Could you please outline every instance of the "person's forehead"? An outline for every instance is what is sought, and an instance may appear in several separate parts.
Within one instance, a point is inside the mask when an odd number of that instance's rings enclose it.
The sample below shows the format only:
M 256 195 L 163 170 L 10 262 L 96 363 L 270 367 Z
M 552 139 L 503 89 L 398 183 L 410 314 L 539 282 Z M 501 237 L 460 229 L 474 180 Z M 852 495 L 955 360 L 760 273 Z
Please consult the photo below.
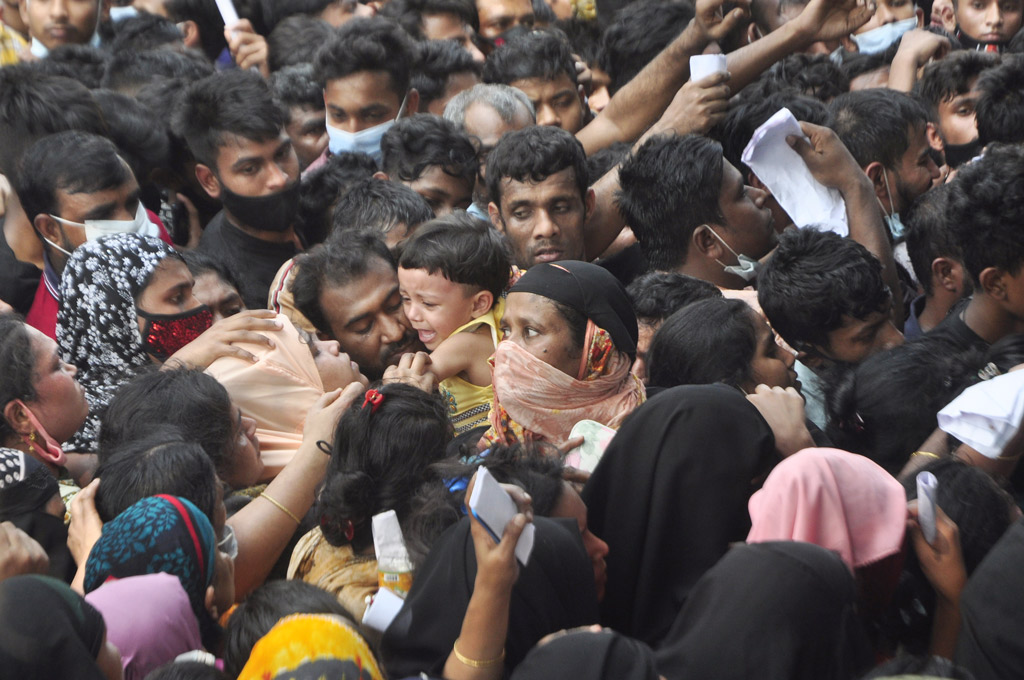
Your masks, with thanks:
M 394 90 L 390 74 L 386 71 L 378 70 L 371 71 L 361 71 L 328 81 L 325 90 L 325 102 L 330 105 L 346 108 L 360 108 L 376 104 L 388 107 L 397 107 L 400 103 L 400 97 Z
M 581 198 L 575 178 L 575 170 L 570 167 L 559 171 L 538 182 L 528 181 L 520 181 L 510 178 L 502 178 L 502 203 L 509 204 L 516 201 L 527 201 L 535 203 L 541 203 L 566 196 Z
M 374 257 L 367 267 L 366 271 L 341 286 L 329 286 L 324 291 L 324 312 L 334 328 L 343 328 L 353 319 L 366 314 L 375 314 L 381 311 L 398 285 L 397 272 L 384 260 Z
M 476 0 L 476 5 L 481 18 L 488 16 L 510 15 L 515 16 L 521 16 L 533 13 L 531 0 Z
M 542 101 L 556 96 L 565 92 L 575 92 L 576 87 L 568 75 L 564 73 L 559 73 L 552 79 L 536 77 L 512 81 L 512 86 L 522 91 L 533 101 Z
M 908 146 L 901 159 L 904 164 L 916 164 L 922 155 L 926 153 L 930 147 L 927 136 L 927 129 L 925 125 L 912 125 L 908 130 Z
M 728 161 L 723 159 L 723 167 L 720 191 L 721 196 L 728 197 L 737 190 L 739 186 L 743 185 L 743 178 L 739 170 Z
M 437 193 L 444 193 L 450 196 L 461 196 L 469 193 L 472 189 L 474 183 L 472 179 L 466 179 L 449 175 L 441 166 L 428 166 L 418 178 L 412 182 L 408 186 L 418 193 L 425 191 L 431 191 Z
M 505 122 L 494 108 L 485 102 L 477 101 L 470 104 L 465 111 L 464 127 L 467 134 L 478 138 L 483 146 L 494 146 L 504 134 L 525 127 L 529 124 L 517 126 L 518 119 L 510 123 Z
M 561 320 L 561 316 L 551 300 L 538 294 L 525 292 L 513 292 L 508 294 L 503 320 L 517 320 L 525 318 L 542 325 L 554 324 Z
M 218 148 L 217 163 L 219 168 L 227 168 L 244 158 L 274 158 L 282 143 L 286 142 L 289 138 L 286 131 L 282 129 L 277 137 L 263 141 L 257 141 L 232 133 L 224 133 L 221 140 L 221 144 Z
M 54 194 L 59 212 L 58 216 L 74 221 L 76 216 L 85 214 L 93 208 L 108 203 L 121 201 L 139 188 L 137 182 L 133 176 L 129 176 L 125 182 L 115 187 L 91 192 L 69 192 L 63 189 L 57 189 Z
M 215 272 L 205 272 L 195 277 L 194 294 L 207 296 L 219 302 L 235 293 L 235 290 L 229 285 Z
M 456 14 L 451 12 L 442 12 L 422 15 L 421 24 L 424 37 L 428 40 L 444 40 L 463 37 L 467 32 L 464 20 Z

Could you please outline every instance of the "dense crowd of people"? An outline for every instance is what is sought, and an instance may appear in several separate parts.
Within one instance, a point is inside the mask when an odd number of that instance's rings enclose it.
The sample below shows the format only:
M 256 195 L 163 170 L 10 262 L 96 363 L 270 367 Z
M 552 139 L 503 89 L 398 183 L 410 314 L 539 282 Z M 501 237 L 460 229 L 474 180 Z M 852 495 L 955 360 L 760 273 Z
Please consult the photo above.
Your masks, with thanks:
M 2 0 L 0 37 L 0 678 L 165 680 L 325 678 L 778 680 L 918 677 L 996 680 L 1024 677 L 1024 518 L 1024 207 L 1024 0 L 271 0 Z

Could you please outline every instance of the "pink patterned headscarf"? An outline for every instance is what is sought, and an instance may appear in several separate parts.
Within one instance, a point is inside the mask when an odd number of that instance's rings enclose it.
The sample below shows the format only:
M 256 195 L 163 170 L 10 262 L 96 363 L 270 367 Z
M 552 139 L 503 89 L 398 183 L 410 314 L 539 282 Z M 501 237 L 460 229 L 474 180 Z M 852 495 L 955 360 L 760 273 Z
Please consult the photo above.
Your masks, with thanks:
M 810 448 L 799 452 L 785 459 L 773 469 L 761 489 L 752 496 L 748 505 L 752 526 L 746 541 L 752 543 L 779 540 L 792 540 L 812 543 L 837 552 L 852 570 L 878 561 L 900 551 L 903 543 L 907 516 L 907 502 L 903 486 L 881 467 L 866 457 L 836 449 Z

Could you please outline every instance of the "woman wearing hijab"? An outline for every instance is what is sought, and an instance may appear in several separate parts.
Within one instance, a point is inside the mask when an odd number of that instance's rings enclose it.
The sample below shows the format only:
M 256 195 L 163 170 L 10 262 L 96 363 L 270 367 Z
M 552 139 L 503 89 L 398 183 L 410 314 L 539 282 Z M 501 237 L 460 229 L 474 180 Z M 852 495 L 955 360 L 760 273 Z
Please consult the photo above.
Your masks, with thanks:
M 589 529 L 608 543 L 607 583 L 601 609 L 602 624 L 656 647 L 682 608 L 695 582 L 725 554 L 731 542 L 742 541 L 750 528 L 746 505 L 758 482 L 777 460 L 775 439 L 768 423 L 740 391 L 723 385 L 677 386 L 657 395 L 634 412 L 613 439 L 581 494 L 588 509 Z
M 547 680 L 551 678 L 573 678 L 577 680 L 659 680 L 653 651 L 647 645 L 610 630 L 596 630 L 584 629 L 557 634 L 537 645 L 516 668 L 510 680 Z
M 88 594 L 112 580 L 163 572 L 177 577 L 188 598 L 192 612 L 199 622 L 204 646 L 215 649 L 220 632 L 216 624 L 217 611 L 226 611 L 234 601 L 234 590 L 225 572 L 230 572 L 229 558 L 217 550 L 213 527 L 205 515 L 187 499 L 159 494 L 137 502 L 104 526 L 102 534 L 91 550 L 86 565 L 84 589 Z M 214 599 L 213 612 L 207 609 L 208 590 L 212 586 Z
M 270 312 L 245 312 L 218 323 L 218 332 L 206 335 L 202 343 L 193 343 L 212 326 L 212 313 L 192 295 L 193 279 L 179 253 L 159 239 L 130 233 L 108 235 L 79 246 L 68 260 L 61 282 L 61 301 L 57 321 L 57 339 L 63 357 L 78 368 L 78 380 L 84 388 L 90 409 L 86 422 L 69 443 L 75 451 L 95 452 L 99 427 L 99 417 L 119 386 L 141 368 L 173 358 L 205 369 L 216 357 L 232 353 L 247 357 L 250 353 L 231 347 L 231 342 L 243 340 L 269 343 L 266 338 L 250 331 L 276 329 L 278 324 L 268 319 Z
M 39 543 L 49 557 L 49 575 L 68 583 L 73 579 L 76 567 L 67 545 L 68 533 L 64 521 L 66 509 L 60 494 L 58 483 L 50 471 L 39 461 L 23 452 L 11 449 L 0 448 L 0 522 L 9 521 Z
M 667 678 L 714 678 L 718 680 L 853 680 L 871 666 L 871 651 L 854 607 L 858 596 L 852 576 L 840 558 L 832 552 L 807 543 L 771 542 L 733 548 L 695 585 L 684 608 L 656 654 L 659 672 Z
M 291 678 L 344 678 L 354 680 L 385 680 L 369 646 L 350 624 L 340 616 L 327 614 L 298 614 L 283 618 L 254 646 L 248 661 L 238 676 L 239 680 L 285 680 Z
M 635 356 L 638 333 L 636 319 L 624 288 L 606 269 L 586 262 L 564 261 L 539 264 L 528 270 L 509 291 L 501 327 L 503 338 L 493 357 L 494 404 L 489 417 L 491 426 L 480 444 L 545 441 L 561 447 L 566 441 L 574 424 L 588 418 L 616 429 L 630 412 L 646 399 L 643 384 L 629 372 Z
M 25 680 L 120 680 L 122 673 L 118 650 L 106 639 L 106 629 L 102 615 L 65 584 L 50 577 L 26 575 L 9 578 L 0 582 L 0 670 L 3 676 Z
M 149 672 L 166 663 L 173 661 L 178 655 L 202 648 L 199 626 L 187 594 L 176 576 L 164 572 L 112 580 L 86 595 L 85 601 L 95 607 L 103 616 L 107 624 L 107 639 L 119 649 L 125 680 L 143 680 Z
M 469 518 L 464 518 L 439 538 L 424 563 L 417 571 L 413 586 L 400 612 L 385 633 L 380 648 L 381 658 L 390 677 L 401 678 L 426 673 L 439 677 L 450 655 L 459 656 L 455 646 L 463 630 L 463 623 L 477 579 L 477 557 Z M 487 657 L 487 665 L 503 662 L 505 672 L 511 672 L 542 637 L 557 631 L 596 623 L 598 615 L 592 565 L 582 543 L 575 520 L 558 520 L 534 517 L 535 541 L 527 566 L 519 565 L 517 578 L 512 587 L 503 657 Z
M 265 466 L 264 478 L 273 478 L 290 460 L 302 442 L 302 428 L 309 410 L 323 394 L 356 381 L 367 383 L 347 354 L 340 352 L 338 341 L 322 341 L 295 327 L 285 315 L 278 315 L 281 330 L 265 333 L 274 342 L 272 347 L 251 343 L 240 343 L 256 357 L 256 361 L 230 356 L 222 357 L 213 362 L 206 371 L 224 386 L 244 417 L 255 419 L 261 457 Z

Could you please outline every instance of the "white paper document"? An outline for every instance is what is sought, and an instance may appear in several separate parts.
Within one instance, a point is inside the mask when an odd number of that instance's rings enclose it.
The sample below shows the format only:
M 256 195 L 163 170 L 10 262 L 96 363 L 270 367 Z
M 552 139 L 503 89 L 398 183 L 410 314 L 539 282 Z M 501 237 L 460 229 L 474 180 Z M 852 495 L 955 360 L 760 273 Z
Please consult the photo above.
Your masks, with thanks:
M 219 11 L 226 26 L 231 26 L 239 21 L 239 17 L 232 1 L 233 0 L 215 0 Z
M 743 152 L 741 159 L 767 187 L 798 228 L 812 227 L 837 233 L 843 237 L 849 234 L 845 202 L 838 190 L 826 187 L 816 180 L 803 160 L 787 143 L 786 137 L 792 135 L 806 139 L 795 117 L 787 108 L 782 108 L 756 130 Z
M 716 73 L 727 71 L 727 57 L 723 54 L 713 54 L 703 55 L 692 55 L 689 62 L 690 72 L 690 81 L 696 81 L 701 80 Z
M 969 387 L 938 413 L 938 424 L 941 429 L 989 458 L 998 458 L 1007 444 L 1018 431 L 1024 411 L 1024 369 L 1000 375 Z
M 474 487 L 468 504 L 470 509 L 481 522 L 495 540 L 500 542 L 506 526 L 518 512 L 518 508 L 512 498 L 500 485 L 484 466 L 480 466 L 478 470 Z M 535 527 L 532 523 L 523 528 L 515 549 L 515 554 L 520 563 L 527 566 L 534 542 Z
M 365 626 L 383 633 L 398 614 L 404 604 L 404 600 L 387 588 L 380 588 L 373 598 L 370 605 L 366 609 L 361 623 Z

